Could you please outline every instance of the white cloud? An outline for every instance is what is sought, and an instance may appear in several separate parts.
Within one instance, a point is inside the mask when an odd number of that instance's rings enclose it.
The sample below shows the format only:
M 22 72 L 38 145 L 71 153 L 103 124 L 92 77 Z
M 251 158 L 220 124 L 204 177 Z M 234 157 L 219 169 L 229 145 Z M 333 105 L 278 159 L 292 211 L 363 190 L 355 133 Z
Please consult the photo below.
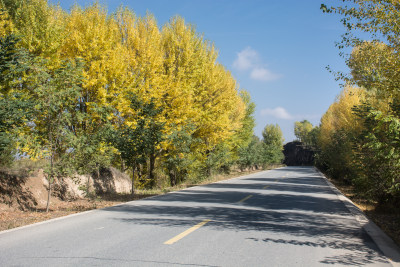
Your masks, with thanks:
M 314 115 L 308 114 L 309 115 L 301 114 L 291 115 L 285 108 L 281 107 L 277 107 L 272 109 L 270 108 L 262 109 L 260 113 L 261 113 L 262 116 L 268 116 L 273 117 L 278 119 L 289 120 L 298 120 L 298 121 L 306 119 L 311 121 L 320 119 L 322 115 L 312 114 Z M 318 121 L 314 123 L 318 124 Z
M 239 70 L 247 70 L 253 68 L 259 61 L 259 56 L 257 52 L 250 47 L 248 47 L 241 51 L 242 52 L 237 53 L 237 57 L 232 66 Z
M 282 107 L 278 107 L 273 109 L 268 108 L 261 110 L 261 115 L 266 116 L 271 116 L 280 119 L 291 120 L 295 118 L 290 114 L 283 108 Z
M 248 47 L 237 53 L 237 57 L 233 63 L 233 67 L 240 71 L 245 71 L 250 70 L 250 75 L 251 79 L 261 81 L 270 81 L 278 79 L 282 76 L 274 73 L 265 67 L 260 58 L 260 56 L 257 51 L 251 48 L 252 47 Z
M 265 68 L 261 67 L 255 67 L 251 72 L 250 77 L 255 80 L 264 81 L 270 81 L 278 79 L 282 76 L 281 75 L 275 74 L 273 73 L 269 70 Z

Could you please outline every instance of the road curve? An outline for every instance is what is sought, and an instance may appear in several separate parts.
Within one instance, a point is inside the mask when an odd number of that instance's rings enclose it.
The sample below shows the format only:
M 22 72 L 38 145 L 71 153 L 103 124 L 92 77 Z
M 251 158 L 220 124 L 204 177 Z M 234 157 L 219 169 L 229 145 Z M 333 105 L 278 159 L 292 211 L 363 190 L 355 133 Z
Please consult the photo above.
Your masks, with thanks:
M 262 266 L 322 266 L 333 265 L 392 266 L 353 215 L 320 174 L 311 167 L 285 167 L 202 186 L 193 187 L 180 191 L 82 214 L 1 233 L 0 234 L 0 266 Z

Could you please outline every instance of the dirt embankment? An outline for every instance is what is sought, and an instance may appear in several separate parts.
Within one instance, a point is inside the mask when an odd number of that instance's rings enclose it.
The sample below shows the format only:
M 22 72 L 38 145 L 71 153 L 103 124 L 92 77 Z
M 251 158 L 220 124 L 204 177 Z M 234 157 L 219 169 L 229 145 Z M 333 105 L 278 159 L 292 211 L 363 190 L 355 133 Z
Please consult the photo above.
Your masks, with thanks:
M 0 210 L 18 209 L 21 210 L 39 210 L 45 208 L 47 201 L 47 193 L 48 183 L 42 170 L 38 170 L 31 173 L 22 175 L 0 171 Z M 56 179 L 55 183 L 52 186 L 52 194 L 51 203 L 56 204 L 61 201 L 70 201 L 79 199 L 85 197 L 87 193 L 91 194 L 100 195 L 104 194 L 129 193 L 131 188 L 131 181 L 129 177 L 113 167 L 108 169 L 102 169 L 99 177 L 95 179 L 91 176 L 79 176 Z
M 0 231 L 31 223 L 82 211 L 114 205 L 124 200 L 114 199 L 109 197 L 121 194 L 129 195 L 131 187 L 131 181 L 129 177 L 116 169 L 111 168 L 101 170 L 100 177 L 94 179 L 90 176 L 78 176 L 71 178 L 67 178 L 57 179 L 52 187 L 53 190 L 50 203 L 50 212 L 46 214 L 45 209 L 47 202 L 47 193 L 48 183 L 42 170 L 37 170 L 33 172 L 19 173 L 12 173 L 5 171 L 0 171 Z M 89 191 L 89 195 L 107 195 L 108 197 L 96 198 L 84 198 Z

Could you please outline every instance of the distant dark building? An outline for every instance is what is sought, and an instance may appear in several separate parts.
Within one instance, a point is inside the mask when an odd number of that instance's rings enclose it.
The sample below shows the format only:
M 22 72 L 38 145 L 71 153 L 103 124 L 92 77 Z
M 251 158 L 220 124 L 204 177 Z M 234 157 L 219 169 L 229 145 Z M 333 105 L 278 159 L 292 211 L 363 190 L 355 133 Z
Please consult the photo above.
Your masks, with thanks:
M 314 165 L 314 151 L 311 149 L 304 146 L 301 142 L 297 141 L 293 141 L 288 143 L 284 145 L 284 150 L 283 152 L 285 157 L 284 162 L 287 166 L 310 166 Z

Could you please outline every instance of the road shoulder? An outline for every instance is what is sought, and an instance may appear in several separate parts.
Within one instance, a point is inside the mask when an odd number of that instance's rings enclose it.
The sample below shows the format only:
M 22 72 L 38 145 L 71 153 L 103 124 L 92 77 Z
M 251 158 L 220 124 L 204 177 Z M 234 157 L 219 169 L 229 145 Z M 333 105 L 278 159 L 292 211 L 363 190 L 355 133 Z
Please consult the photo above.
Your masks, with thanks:
M 344 195 L 327 179 L 325 175 L 316 168 L 315 167 L 316 172 L 322 177 L 346 207 L 355 217 L 359 223 L 377 245 L 384 255 L 388 258 L 390 262 L 393 266 L 400 267 L 400 249 L 390 237 L 385 233 L 372 221 L 368 217 L 348 198 Z

